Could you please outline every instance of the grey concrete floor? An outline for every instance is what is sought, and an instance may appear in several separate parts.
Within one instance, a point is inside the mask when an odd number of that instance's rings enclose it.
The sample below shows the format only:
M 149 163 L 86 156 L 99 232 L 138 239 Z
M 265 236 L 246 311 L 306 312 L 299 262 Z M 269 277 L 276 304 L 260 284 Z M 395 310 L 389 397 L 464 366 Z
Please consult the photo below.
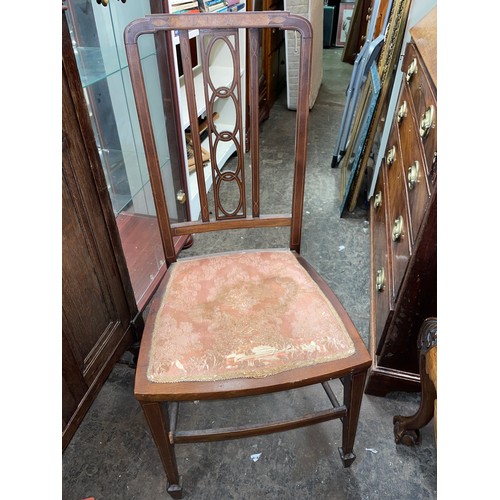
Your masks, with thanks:
M 341 438 L 341 427 L 338 420 L 284 433 L 224 442 L 177 445 L 179 471 L 183 479 L 184 498 L 201 499 L 395 499 L 433 499 L 437 497 L 437 456 L 432 422 L 421 431 L 421 444 L 412 448 L 394 444 L 392 419 L 395 414 L 411 415 L 418 409 L 420 395 L 400 392 L 383 397 L 364 395 L 355 446 L 356 460 L 348 470 L 343 468 L 337 451 Z M 331 169 L 330 164 L 340 123 L 352 66 L 341 62 L 341 49 L 324 49 L 324 78 L 317 100 L 310 114 L 308 165 L 302 247 L 301 253 L 324 277 L 343 303 L 366 343 L 369 335 L 369 216 L 362 203 L 353 215 L 339 218 L 339 169 Z M 92 496 L 97 500 L 127 499 L 150 500 L 169 498 L 166 493 L 166 478 L 139 405 L 133 397 L 134 369 L 127 363 L 131 358 L 126 354 L 116 366 L 62 457 L 63 499 L 78 500 Z M 181 411 L 180 420 L 187 426 L 233 425 L 256 418 L 273 418 L 277 407 L 291 416 L 304 409 L 326 408 L 325 394 L 309 387 L 296 392 L 263 396 L 258 404 L 246 399 L 232 401 L 228 409 L 215 402 L 186 404 Z M 263 161 L 273 169 L 263 173 L 268 184 L 263 189 L 263 202 L 288 195 L 289 187 L 282 183 L 279 169 L 285 167 L 293 141 L 283 127 L 294 118 L 294 112 L 286 109 L 285 92 L 272 109 L 271 116 L 262 126 Z M 199 235 L 191 249 L 183 252 L 185 256 L 250 244 L 257 247 L 286 245 L 283 234 L 277 231 L 265 243 L 258 232 L 250 235 L 236 232 L 230 237 L 216 240 L 210 235 Z

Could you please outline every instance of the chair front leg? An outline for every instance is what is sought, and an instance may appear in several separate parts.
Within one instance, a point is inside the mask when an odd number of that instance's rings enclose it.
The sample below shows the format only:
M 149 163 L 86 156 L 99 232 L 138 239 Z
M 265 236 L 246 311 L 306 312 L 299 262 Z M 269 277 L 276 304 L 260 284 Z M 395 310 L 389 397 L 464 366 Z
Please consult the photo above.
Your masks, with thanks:
M 141 402 L 145 417 L 158 450 L 168 481 L 167 491 L 173 499 L 182 499 L 182 487 L 180 477 L 178 471 L 174 447 L 169 438 L 170 425 L 168 415 L 166 417 L 160 403 L 154 402 Z
M 366 369 L 365 371 L 351 374 L 341 379 L 344 386 L 344 404 L 347 408 L 347 415 L 342 418 L 342 447 L 338 448 L 344 467 L 349 467 L 354 461 L 356 457 L 353 451 L 354 443 L 356 434 L 360 411 L 364 388 L 366 377 Z

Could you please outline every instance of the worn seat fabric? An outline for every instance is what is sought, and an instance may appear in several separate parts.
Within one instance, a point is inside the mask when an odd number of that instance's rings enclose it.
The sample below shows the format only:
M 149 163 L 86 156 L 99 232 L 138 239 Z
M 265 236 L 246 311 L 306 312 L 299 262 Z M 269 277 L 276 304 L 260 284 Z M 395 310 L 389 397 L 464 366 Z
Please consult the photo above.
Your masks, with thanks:
M 354 353 L 354 345 L 337 313 L 318 286 L 290 251 L 271 250 L 236 253 L 177 261 L 173 264 L 164 296 L 155 321 L 147 378 L 152 382 L 207 381 L 246 377 L 263 377 L 299 367 L 346 358 Z

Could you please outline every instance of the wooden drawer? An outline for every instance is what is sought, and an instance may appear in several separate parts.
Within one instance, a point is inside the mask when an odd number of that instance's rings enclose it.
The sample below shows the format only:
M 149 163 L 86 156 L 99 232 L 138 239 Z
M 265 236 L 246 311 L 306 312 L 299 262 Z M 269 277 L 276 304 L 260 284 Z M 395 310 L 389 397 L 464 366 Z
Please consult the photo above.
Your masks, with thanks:
M 407 88 L 408 92 L 407 96 L 409 101 L 413 103 L 413 112 L 409 106 L 409 113 L 413 114 L 417 128 L 420 129 L 420 125 L 424 123 L 424 118 L 427 112 L 427 117 L 432 116 L 432 120 L 428 121 L 429 127 L 422 127 L 422 133 L 418 132 L 422 141 L 426 163 L 425 167 L 428 176 L 433 183 L 437 174 L 434 169 L 436 166 L 435 157 L 437 153 L 437 109 L 436 92 L 418 53 L 413 44 L 409 43 L 403 61 L 402 68 L 406 73 L 404 80 L 406 83 L 402 86 Z
M 387 200 L 386 180 L 387 176 L 385 163 L 383 160 L 380 169 L 374 196 L 371 201 L 371 229 L 372 251 L 372 290 L 371 295 L 375 312 L 376 350 L 382 345 L 389 324 L 388 319 L 391 309 L 392 285 L 391 260 L 386 230 L 388 205 Z
M 391 280 L 392 276 L 390 271 L 391 267 L 386 227 L 387 219 L 386 213 L 388 208 L 386 186 L 386 166 L 383 160 L 380 170 L 374 195 L 371 200 L 371 230 L 372 252 L 372 288 L 371 295 L 374 306 L 376 325 L 375 324 L 376 338 L 376 346 L 382 345 L 388 324 L 388 318 L 391 306 L 392 286 Z
M 432 171 L 435 156 L 437 156 L 437 104 L 436 99 L 431 87 L 427 74 L 423 74 L 421 80 L 422 85 L 421 92 L 421 98 L 418 103 L 415 103 L 415 116 L 419 130 L 419 136 L 422 142 L 426 161 L 428 179 L 430 178 L 431 182 L 435 181 L 436 173 Z
M 403 77 L 404 84 L 408 86 L 409 92 L 409 96 L 413 102 L 414 106 L 414 110 L 418 108 L 422 99 L 421 91 L 422 87 L 422 78 L 424 78 L 425 69 L 413 44 L 409 43 L 406 49 L 401 69 L 405 74 Z
M 409 218 L 405 185 L 405 179 L 403 159 L 399 140 L 398 127 L 393 127 L 388 140 L 385 161 L 387 166 L 388 206 L 388 215 L 387 226 L 388 240 L 390 243 L 390 252 L 392 259 L 392 280 L 393 286 L 392 293 L 394 300 L 396 300 L 401 283 L 403 279 L 410 256 L 411 244 L 411 239 L 409 227 Z M 395 232 L 398 225 L 400 227 L 399 231 Z
M 403 168 L 405 179 L 405 188 L 408 201 L 410 220 L 411 224 L 410 229 L 411 242 L 414 244 L 418 235 L 430 196 L 430 190 L 428 184 L 425 165 L 426 161 L 423 156 L 421 140 L 418 129 L 412 117 L 408 115 L 400 120 L 398 124 L 400 142 L 402 154 Z M 407 101 L 408 97 L 406 89 L 403 86 L 403 90 L 400 100 L 402 102 Z
M 382 175 L 386 197 L 385 213 L 377 213 L 374 207 L 374 196 L 372 196 L 370 211 L 372 235 L 371 250 L 371 264 L 372 282 L 371 295 L 370 340 L 373 356 L 373 362 L 364 393 L 382 396 L 392 391 L 410 391 L 419 390 L 419 353 L 417 347 L 417 338 L 422 321 L 437 314 L 436 286 L 437 178 L 437 99 L 436 8 L 410 29 L 411 43 L 406 45 L 402 67 L 403 71 L 397 106 L 390 124 L 390 133 L 381 153 L 386 155 L 380 165 L 374 193 L 380 190 Z M 388 282 L 390 294 L 388 298 L 376 289 L 376 270 L 386 265 L 391 269 Z M 432 104 L 434 108 L 433 122 L 427 133 L 420 135 L 421 117 Z M 397 242 L 392 240 L 393 222 L 401 215 L 403 220 L 401 236 Z M 415 161 L 419 161 L 419 171 L 412 186 L 408 185 L 408 169 Z M 406 71 L 414 59 L 416 72 L 406 80 Z M 386 163 L 387 153 L 394 145 L 394 161 Z M 385 216 L 385 228 L 381 227 Z

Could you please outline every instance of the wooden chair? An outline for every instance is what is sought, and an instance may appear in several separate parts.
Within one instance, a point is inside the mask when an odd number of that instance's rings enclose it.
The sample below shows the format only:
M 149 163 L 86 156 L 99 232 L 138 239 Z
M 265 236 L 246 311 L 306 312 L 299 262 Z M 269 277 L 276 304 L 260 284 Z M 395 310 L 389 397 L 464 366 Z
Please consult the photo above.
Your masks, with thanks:
M 177 444 L 247 437 L 293 429 L 334 419 L 342 420 L 342 445 L 339 450 L 343 465 L 348 468 L 355 459 L 353 448 L 366 375 L 371 362 L 370 356 L 355 327 L 337 298 L 317 272 L 299 255 L 301 236 L 307 138 L 312 28 L 305 18 L 275 11 L 230 14 L 154 15 L 132 22 L 125 31 L 126 50 L 168 270 L 151 304 L 141 344 L 135 380 L 135 396 L 140 402 L 167 475 L 169 495 L 181 499 L 182 488 L 174 451 Z M 201 208 L 201 220 L 170 225 L 139 56 L 137 41 L 141 34 L 169 31 L 178 30 L 184 70 Z M 258 38 L 260 29 L 294 30 L 301 36 L 298 110 L 290 116 L 296 118 L 295 159 L 289 167 L 294 174 L 291 215 L 265 215 L 260 213 L 258 91 Z M 248 426 L 180 432 L 176 427 L 178 406 L 181 402 L 246 397 L 303 387 L 321 383 L 333 407 L 297 418 Z M 288 249 L 237 251 L 202 257 L 176 259 L 173 236 L 234 229 L 290 227 L 290 243 Z M 213 181 L 214 215 L 211 219 L 203 171 L 188 32 L 193 29 L 199 30 L 201 52 L 198 56 L 203 67 Z M 241 108 L 245 102 L 240 78 L 238 29 L 247 29 L 249 78 L 251 182 L 249 209 L 247 214 Z M 216 87 L 207 68 L 211 48 L 216 41 L 228 44 L 233 62 L 233 84 L 226 87 Z M 212 121 L 214 97 L 231 99 L 237 108 L 235 126 L 223 131 Z M 219 141 L 235 141 L 238 165 L 231 171 L 219 169 L 215 153 Z M 224 207 L 220 194 L 224 182 L 236 184 L 240 199 L 232 211 Z M 343 387 L 343 403 L 339 402 L 328 382 L 339 378 Z

